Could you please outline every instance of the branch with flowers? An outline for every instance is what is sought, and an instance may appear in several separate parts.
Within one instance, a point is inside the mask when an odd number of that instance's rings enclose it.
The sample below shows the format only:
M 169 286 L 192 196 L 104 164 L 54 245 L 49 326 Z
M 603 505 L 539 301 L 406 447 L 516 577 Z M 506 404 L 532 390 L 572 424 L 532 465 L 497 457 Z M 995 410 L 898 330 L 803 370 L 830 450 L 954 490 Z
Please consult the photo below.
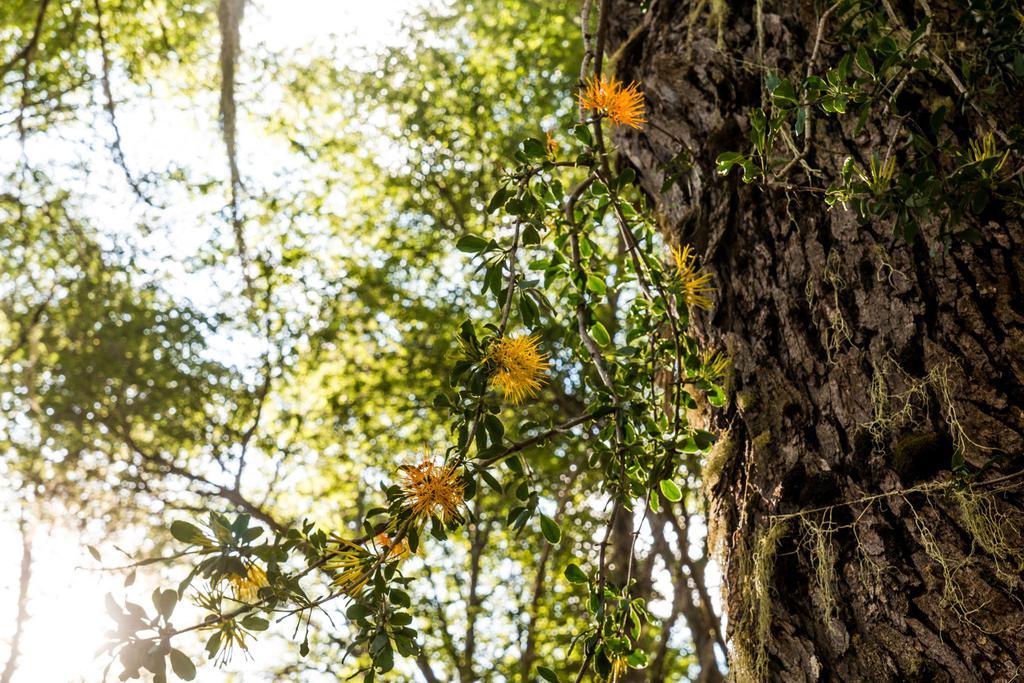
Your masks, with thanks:
M 452 442 L 443 452 L 428 452 L 395 467 L 393 478 L 380 484 L 380 504 L 366 512 L 358 539 L 327 533 L 308 522 L 259 543 L 266 530 L 244 513 L 232 519 L 214 514 L 202 527 L 183 521 L 173 523 L 171 533 L 197 563 L 177 588 L 153 592 L 154 614 L 135 604 L 108 603 L 117 624 L 108 649 L 122 665 L 121 679 L 140 677 L 143 668 L 165 681 L 168 665 L 179 678 L 192 681 L 197 671 L 190 657 L 172 645 L 179 634 L 209 632 L 206 649 L 210 659 L 222 664 L 276 620 L 296 619 L 296 634 L 305 627 L 300 653 L 308 653 L 308 629 L 314 612 L 333 600 L 347 601 L 346 615 L 356 634 L 348 648 L 365 656 L 365 682 L 393 670 L 396 655 L 412 658 L 420 654 L 410 609 L 416 580 L 402 572 L 404 562 L 419 552 L 426 532 L 439 543 L 474 520 L 468 502 L 486 485 L 501 494 L 516 490 L 517 502 L 507 513 L 508 527 L 521 532 L 536 518 L 545 541 L 555 546 L 564 540 L 559 521 L 540 511 L 541 492 L 532 489 L 524 451 L 557 438 L 586 440 L 589 469 L 601 474 L 598 494 L 609 511 L 595 561 L 567 564 L 563 573 L 569 584 L 586 593 L 589 622 L 573 639 L 579 649 L 576 681 L 593 672 L 605 680 L 618 680 L 628 668 L 643 668 L 649 658 L 640 641 L 650 613 L 635 589 L 633 549 L 649 512 L 683 497 L 676 480 L 715 437 L 687 423 L 685 410 L 697 408 L 698 393 L 714 406 L 725 402 L 721 384 L 727 361 L 706 351 L 687 332 L 690 310 L 711 308 L 714 286 L 688 246 L 673 247 L 669 264 L 652 255 L 664 252 L 649 206 L 635 188 L 632 169 L 613 172 L 612 153 L 604 142 L 604 126 L 645 126 L 644 98 L 636 83 L 626 85 L 601 73 L 606 15 L 598 12 L 596 46 L 591 50 L 591 4 L 587 1 L 582 20 L 587 53 L 578 97 L 580 121 L 565 132 L 524 139 L 487 210 L 502 216 L 491 235 L 464 235 L 455 246 L 479 262 L 484 290 L 494 298 L 494 321 L 464 321 L 458 329 L 459 356 L 452 364 L 447 390 L 434 398 L 434 409 L 447 416 Z M 578 375 L 588 405 L 584 414 L 509 444 L 504 415 L 541 400 L 555 368 Z M 612 574 L 608 550 L 617 514 L 639 516 L 625 573 Z M 201 622 L 179 629 L 170 622 L 176 604 L 188 594 L 206 615 Z M 325 575 L 331 590 L 320 596 L 308 595 L 301 580 L 315 572 Z M 547 681 L 559 680 L 552 668 L 540 665 L 536 674 Z M 629 305 L 602 307 L 611 292 Z M 550 341 L 537 332 L 543 324 L 559 333 Z M 503 484 L 496 469 L 502 464 L 512 478 Z M 609 240 L 620 246 L 618 255 L 604 246 Z

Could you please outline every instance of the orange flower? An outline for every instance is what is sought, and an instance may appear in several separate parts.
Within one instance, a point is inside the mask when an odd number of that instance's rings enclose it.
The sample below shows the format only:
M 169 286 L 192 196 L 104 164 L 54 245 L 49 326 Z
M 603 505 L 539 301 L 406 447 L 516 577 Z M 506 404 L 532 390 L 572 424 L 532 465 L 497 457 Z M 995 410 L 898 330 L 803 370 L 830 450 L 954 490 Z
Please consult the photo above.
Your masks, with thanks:
M 400 485 L 405 506 L 417 523 L 422 524 L 432 517 L 436 517 L 444 524 L 450 522 L 461 523 L 464 518 L 462 510 L 464 506 L 464 485 L 454 466 L 450 464 L 438 465 L 429 457 L 416 465 L 407 465 L 400 467 L 401 475 Z
M 638 89 L 636 81 L 626 86 L 613 77 L 609 79 L 602 77 L 598 79 L 588 79 L 586 86 L 578 95 L 579 104 L 581 108 L 595 111 L 608 117 L 616 125 L 626 125 L 639 130 L 647 121 L 644 117 L 645 112 L 643 95 Z
M 385 553 L 387 558 L 397 560 L 405 559 L 411 553 L 408 545 L 404 539 L 397 543 L 393 543 L 390 536 L 383 532 L 374 537 L 374 543 L 381 551 Z
M 626 674 L 628 670 L 628 660 L 624 657 L 616 657 L 611 662 L 611 671 L 608 679 L 609 683 L 616 683 L 622 679 Z
M 553 160 L 557 155 L 559 148 L 559 143 L 554 137 L 552 131 L 546 131 L 546 149 L 548 158 Z
M 514 405 L 518 405 L 528 396 L 536 396 L 544 381 L 543 373 L 550 367 L 545 356 L 538 348 L 540 338 L 533 336 L 517 336 L 513 337 L 503 337 L 494 341 L 489 350 L 486 360 L 493 365 L 491 380 Z

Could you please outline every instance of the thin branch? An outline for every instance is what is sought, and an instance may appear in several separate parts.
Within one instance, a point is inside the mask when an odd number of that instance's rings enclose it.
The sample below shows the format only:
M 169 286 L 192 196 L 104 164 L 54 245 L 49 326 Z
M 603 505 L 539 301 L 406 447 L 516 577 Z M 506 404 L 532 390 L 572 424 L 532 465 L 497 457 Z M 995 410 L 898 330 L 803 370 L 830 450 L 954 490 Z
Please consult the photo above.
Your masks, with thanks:
M 563 433 L 574 427 L 599 418 L 604 415 L 593 413 L 589 413 L 572 419 L 545 432 L 511 445 L 503 451 L 479 463 L 481 467 L 489 467 L 514 454 L 540 443 L 557 434 Z
M 554 546 L 549 543 L 545 543 L 538 565 L 534 581 L 531 601 L 527 611 L 529 616 L 526 641 L 520 664 L 521 677 L 523 681 L 531 680 L 530 674 L 532 666 L 536 658 L 537 621 L 540 613 L 540 604 L 545 592 L 545 585 L 548 564 Z M 569 500 L 569 494 L 576 480 L 582 471 L 583 467 L 577 467 L 571 474 L 560 491 L 556 505 L 555 519 L 560 518 L 564 512 Z
M 100 47 L 101 57 L 101 84 L 105 100 L 104 106 L 109 119 L 114 138 L 111 144 L 111 150 L 115 161 L 122 171 L 128 184 L 135 195 L 146 204 L 154 208 L 163 208 L 155 203 L 143 190 L 128 167 L 124 154 L 121 134 L 117 120 L 115 102 L 112 92 L 110 77 L 112 66 L 103 26 L 103 18 L 100 0 L 94 0 L 94 7 L 96 15 L 96 29 Z
M 24 47 L 20 50 L 7 62 L 0 67 L 0 80 L 21 60 L 31 61 L 38 44 L 41 35 L 41 31 L 45 16 L 50 0 L 42 0 L 36 18 L 32 34 L 28 42 Z

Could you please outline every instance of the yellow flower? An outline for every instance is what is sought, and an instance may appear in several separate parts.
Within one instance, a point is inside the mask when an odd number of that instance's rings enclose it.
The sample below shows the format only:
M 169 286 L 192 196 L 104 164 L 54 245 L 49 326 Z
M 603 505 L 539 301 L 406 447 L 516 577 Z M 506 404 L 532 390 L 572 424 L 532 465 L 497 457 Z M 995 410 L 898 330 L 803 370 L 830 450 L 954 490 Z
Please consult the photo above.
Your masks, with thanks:
M 559 143 L 554 137 L 552 131 L 546 131 L 546 145 L 547 155 L 549 159 L 554 159 L 558 153 L 559 147 Z
M 719 383 L 724 377 L 728 369 L 729 363 L 728 359 L 720 353 L 713 353 L 705 351 L 702 358 L 702 364 L 699 372 L 700 376 L 709 381 Z
M 643 94 L 638 90 L 638 84 L 634 82 L 624 87 L 621 82 L 613 77 L 609 79 L 603 76 L 598 79 L 588 79 L 585 89 L 577 95 L 581 108 L 595 111 L 606 116 L 616 125 L 627 125 L 635 129 L 640 129 L 642 124 L 646 123 Z
M 229 574 L 228 580 L 232 587 L 234 593 L 237 600 L 248 603 L 255 602 L 259 597 L 259 589 L 268 585 L 266 574 L 256 563 L 250 564 L 245 577 L 239 576 L 236 574 Z
M 709 273 L 704 272 L 702 268 L 695 265 L 695 255 L 691 253 L 689 245 L 685 245 L 682 249 L 672 247 L 672 254 L 674 258 L 677 276 L 683 302 L 687 305 L 707 310 L 711 308 L 711 301 L 710 294 L 715 291 L 714 286 L 710 284 L 713 276 Z
M 617 683 L 626 673 L 628 669 L 628 663 L 626 658 L 622 657 L 616 657 L 611 662 L 611 671 L 608 679 L 609 683 Z
M 488 351 L 487 360 L 493 367 L 491 380 L 515 406 L 519 404 L 527 397 L 536 397 L 544 381 L 543 373 L 548 369 L 547 356 L 538 350 L 539 338 L 534 336 L 505 337 L 495 340 Z
M 399 483 L 406 506 L 416 523 L 422 524 L 432 517 L 436 517 L 444 524 L 451 522 L 459 523 L 463 522 L 464 494 L 464 484 L 454 465 L 449 464 L 439 465 L 428 457 L 417 465 L 405 465 L 400 468 L 401 476 Z
M 359 545 L 353 543 L 344 539 L 336 539 L 334 547 L 324 566 L 327 570 L 336 573 L 330 584 L 342 593 L 351 597 L 357 597 L 368 582 L 379 557 Z
M 251 634 L 237 622 L 233 620 L 229 620 L 200 627 L 204 631 L 218 631 L 220 638 L 219 653 L 214 661 L 218 666 L 222 666 L 230 662 L 236 647 L 244 652 L 248 652 L 247 639 Z
M 969 141 L 970 159 L 972 163 L 978 164 L 992 158 L 1001 157 L 986 175 L 990 177 L 995 177 L 1001 170 L 1005 164 L 1010 151 L 1008 150 L 1000 154 L 997 148 L 993 133 L 988 133 L 985 137 L 981 138 L 980 142 L 976 140 Z
M 861 174 L 862 178 L 875 192 L 880 193 L 885 192 L 888 188 L 894 176 L 896 168 L 895 158 L 891 156 L 888 160 L 882 161 L 877 156 L 873 156 L 869 161 L 869 167 L 870 177 L 865 177 Z

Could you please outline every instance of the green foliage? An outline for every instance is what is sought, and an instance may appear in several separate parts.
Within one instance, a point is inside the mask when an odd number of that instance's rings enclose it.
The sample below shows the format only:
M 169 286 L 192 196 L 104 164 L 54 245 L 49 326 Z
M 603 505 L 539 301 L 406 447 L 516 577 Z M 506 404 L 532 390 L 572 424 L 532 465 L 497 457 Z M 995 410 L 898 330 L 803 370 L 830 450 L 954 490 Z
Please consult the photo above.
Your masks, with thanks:
M 795 189 L 789 177 L 795 169 L 803 170 L 810 190 L 821 195 L 828 205 L 851 206 L 862 221 L 884 221 L 909 242 L 922 233 L 938 247 L 947 248 L 956 241 L 979 241 L 984 221 L 1020 215 L 1024 202 L 1020 152 L 1024 131 L 1018 123 L 1001 123 L 982 112 L 998 110 L 998 100 L 1013 97 L 1024 81 L 1024 34 L 1008 3 L 972 0 L 967 8 L 943 19 L 951 23 L 933 28 L 933 17 L 927 12 L 910 27 L 874 3 L 846 0 L 829 9 L 831 18 L 825 33 L 851 47 L 830 67 L 820 71 L 814 62 L 805 76 L 768 73 L 764 81 L 766 106 L 752 110 L 749 117 L 750 152 L 725 151 L 717 158 L 718 172 L 725 175 L 738 165 L 744 182 Z M 812 168 L 815 126 L 848 136 L 881 135 L 891 138 L 883 155 L 865 159 L 846 157 L 840 168 Z M 821 176 L 830 180 L 828 187 L 817 186 Z M 935 94 L 953 90 L 954 98 Z
M 223 205 L 228 187 L 205 169 L 172 167 L 139 174 L 148 199 L 131 239 L 124 239 L 83 206 L 95 198 L 63 189 L 74 170 L 56 164 L 53 178 L 29 165 L 5 179 L 0 205 L 4 303 L 0 404 L 8 425 L 2 452 L 24 491 L 99 508 L 86 514 L 119 529 L 139 520 L 154 523 L 141 559 L 133 559 L 125 583 L 131 589 L 139 567 L 167 566 L 149 609 L 122 599 L 107 601 L 116 626 L 108 649 L 125 677 L 145 675 L 199 679 L 187 634 L 201 634 L 208 658 L 222 667 L 284 619 L 301 659 L 338 663 L 344 642 L 347 666 L 374 681 L 427 652 L 439 668 L 457 670 L 454 636 L 434 623 L 464 596 L 465 573 L 497 597 L 476 599 L 450 630 L 472 629 L 474 612 L 494 611 L 475 635 L 491 669 L 510 679 L 520 674 L 508 643 L 534 637 L 538 656 L 531 669 L 546 680 L 571 679 L 581 667 L 602 674 L 645 666 L 658 631 L 633 576 L 612 574 L 599 540 L 611 525 L 604 501 L 630 513 L 676 501 L 684 512 L 713 436 L 686 423 L 700 396 L 722 405 L 721 380 L 689 334 L 679 274 L 661 263 L 662 243 L 631 170 L 615 171 L 599 121 L 577 121 L 573 95 L 582 50 L 566 6 L 526 1 L 452 6 L 411 20 L 406 42 L 375 61 L 347 66 L 334 55 L 291 60 L 260 49 L 242 65 L 281 86 L 280 102 L 238 102 L 265 134 L 260 144 L 284 143 L 290 155 L 279 175 L 246 179 L 244 202 L 253 292 L 238 287 L 237 248 L 218 215 L 208 240 L 167 268 L 136 243 L 165 227 L 201 230 L 209 223 L 165 210 L 176 201 Z M 213 5 L 101 3 L 112 72 L 102 72 L 94 4 L 47 10 L 40 50 L 23 73 L 9 72 L 2 101 L 23 114 L 28 142 L 106 111 L 57 107 L 58 96 L 102 95 L 101 77 L 111 79 L 119 111 L 164 87 L 206 107 L 217 88 Z M 514 406 L 495 387 L 494 344 L 519 333 L 535 338 L 550 362 L 537 398 Z M 453 467 L 461 494 L 460 518 L 415 514 L 402 473 L 429 457 Z M 0 19 L 25 39 L 35 19 L 26 2 Z M 222 293 L 213 305 L 169 274 L 177 268 Z M 359 563 L 353 581 L 344 578 L 352 558 Z M 515 609 L 497 608 L 504 589 Z M 329 608 L 338 623 L 316 624 Z M 193 623 L 181 602 L 200 611 Z M 655 381 L 658 370 L 678 381 Z

